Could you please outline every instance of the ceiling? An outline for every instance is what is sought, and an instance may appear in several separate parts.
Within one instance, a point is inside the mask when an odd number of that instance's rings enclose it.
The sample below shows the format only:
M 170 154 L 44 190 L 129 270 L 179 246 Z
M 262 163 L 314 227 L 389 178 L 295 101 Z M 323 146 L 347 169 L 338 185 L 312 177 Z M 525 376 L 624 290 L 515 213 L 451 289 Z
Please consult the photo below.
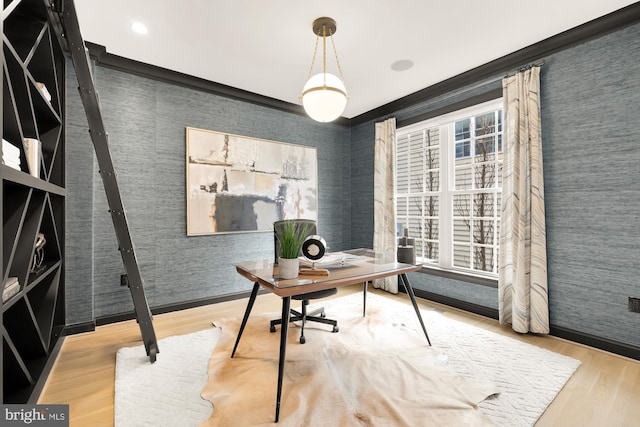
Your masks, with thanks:
M 291 103 L 300 104 L 299 95 L 308 76 L 316 39 L 311 25 L 317 17 L 328 16 L 336 20 L 337 28 L 334 40 L 350 98 L 343 116 L 351 118 L 412 93 L 631 4 L 637 0 L 488 0 L 404 1 L 362 0 L 326 0 L 322 1 L 280 0 L 113 0 L 106 1 L 74 0 L 84 40 L 106 47 L 108 53 L 165 68 Z M 130 26 L 139 20 L 149 28 L 146 35 L 136 34 Z M 327 71 L 338 74 L 332 52 L 327 51 Z M 409 60 L 413 67 L 403 71 L 394 71 L 393 63 Z M 320 70 L 322 54 L 319 50 L 314 74 Z

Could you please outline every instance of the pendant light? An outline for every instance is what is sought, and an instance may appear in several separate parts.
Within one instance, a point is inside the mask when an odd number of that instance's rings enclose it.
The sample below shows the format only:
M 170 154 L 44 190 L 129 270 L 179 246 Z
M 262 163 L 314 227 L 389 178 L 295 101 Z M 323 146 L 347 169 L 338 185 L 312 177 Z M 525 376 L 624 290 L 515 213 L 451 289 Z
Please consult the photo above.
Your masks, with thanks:
M 320 122 L 330 122 L 338 118 L 344 111 L 348 98 L 343 76 L 335 47 L 333 37 L 337 28 L 335 20 L 327 17 L 317 18 L 313 23 L 313 31 L 317 38 L 310 69 L 307 81 L 303 88 L 301 95 L 302 104 L 307 114 L 313 119 Z M 328 35 L 330 37 L 340 77 L 327 72 L 326 67 L 326 40 Z M 320 39 L 322 37 L 323 65 L 322 72 L 312 76 L 313 69 Z

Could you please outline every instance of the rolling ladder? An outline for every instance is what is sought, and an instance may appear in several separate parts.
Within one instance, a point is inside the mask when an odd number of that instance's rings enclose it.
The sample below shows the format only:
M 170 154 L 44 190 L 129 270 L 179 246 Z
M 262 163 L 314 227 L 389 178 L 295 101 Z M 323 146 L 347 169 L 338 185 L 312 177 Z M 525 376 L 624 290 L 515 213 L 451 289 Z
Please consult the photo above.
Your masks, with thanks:
M 89 130 L 99 167 L 99 172 L 102 179 L 122 261 L 126 274 L 122 276 L 123 284 L 128 285 L 132 296 L 136 319 L 140 329 L 146 352 L 152 364 L 156 361 L 156 356 L 159 351 L 151 314 L 145 294 L 144 283 L 135 254 L 133 245 L 108 144 L 108 135 L 104 127 L 99 100 L 92 75 L 90 62 L 81 33 L 75 7 L 73 0 L 57 0 L 50 3 L 49 17 L 62 43 L 70 53 L 79 84 L 78 88 L 89 126 Z

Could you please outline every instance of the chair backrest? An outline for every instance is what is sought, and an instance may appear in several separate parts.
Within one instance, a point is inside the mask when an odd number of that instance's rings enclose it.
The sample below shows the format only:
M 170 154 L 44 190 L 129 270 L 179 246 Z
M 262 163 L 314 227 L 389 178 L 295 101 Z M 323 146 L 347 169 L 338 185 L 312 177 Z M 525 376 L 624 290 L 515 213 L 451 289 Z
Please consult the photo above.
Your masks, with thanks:
M 277 236 L 276 230 L 281 227 L 284 223 L 291 222 L 295 223 L 298 226 L 306 226 L 306 237 L 310 235 L 317 235 L 317 226 L 316 221 L 307 219 L 291 219 L 289 220 L 282 220 L 274 222 L 274 262 L 277 266 L 278 260 L 278 255 L 280 252 L 280 247 L 279 242 Z

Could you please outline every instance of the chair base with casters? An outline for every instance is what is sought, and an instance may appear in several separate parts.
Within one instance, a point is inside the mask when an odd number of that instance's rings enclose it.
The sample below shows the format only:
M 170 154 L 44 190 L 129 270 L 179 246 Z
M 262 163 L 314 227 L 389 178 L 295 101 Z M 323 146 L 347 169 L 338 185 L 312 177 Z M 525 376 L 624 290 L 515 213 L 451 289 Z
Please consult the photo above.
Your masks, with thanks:
M 290 322 L 301 321 L 302 323 L 299 341 L 303 345 L 306 341 L 304 334 L 304 330 L 306 322 L 316 322 L 334 326 L 331 332 L 335 333 L 340 332 L 336 320 L 326 318 L 326 315 L 323 307 L 308 313 L 307 311 L 307 307 L 312 299 L 324 298 L 333 295 L 337 294 L 337 288 L 331 289 L 293 296 L 292 295 L 291 299 L 302 301 L 302 305 L 301 312 L 291 309 Z M 282 319 L 275 319 L 270 321 L 270 332 L 276 332 L 276 325 L 282 324 Z

